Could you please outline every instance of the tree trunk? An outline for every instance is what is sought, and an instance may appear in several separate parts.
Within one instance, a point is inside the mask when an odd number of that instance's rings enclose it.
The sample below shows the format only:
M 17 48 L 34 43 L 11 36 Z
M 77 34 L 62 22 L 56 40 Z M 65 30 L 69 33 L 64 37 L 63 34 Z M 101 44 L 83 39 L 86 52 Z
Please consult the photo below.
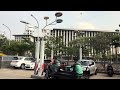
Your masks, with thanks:
M 117 49 L 117 47 L 115 47 L 115 51 L 116 59 L 116 63 L 118 60 Z

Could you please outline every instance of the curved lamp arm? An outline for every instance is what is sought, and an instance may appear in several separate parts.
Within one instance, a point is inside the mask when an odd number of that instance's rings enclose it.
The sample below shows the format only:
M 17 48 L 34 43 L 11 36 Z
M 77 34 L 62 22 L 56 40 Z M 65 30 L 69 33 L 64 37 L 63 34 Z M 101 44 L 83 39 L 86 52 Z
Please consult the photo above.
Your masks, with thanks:
M 56 20 L 54 21 L 50 23 L 43 27 L 45 28 L 41 29 L 44 30 L 47 26 L 52 25 L 58 24 L 54 22 L 56 22 Z M 53 24 L 54 23 L 56 24 Z
M 1 25 L 3 25 L 8 28 L 8 29 L 10 32 L 10 40 L 11 38 L 11 31 L 9 27 L 4 24 Z
M 38 25 L 38 29 L 39 27 L 39 23 L 37 19 L 31 14 L 31 15 L 36 21 Z

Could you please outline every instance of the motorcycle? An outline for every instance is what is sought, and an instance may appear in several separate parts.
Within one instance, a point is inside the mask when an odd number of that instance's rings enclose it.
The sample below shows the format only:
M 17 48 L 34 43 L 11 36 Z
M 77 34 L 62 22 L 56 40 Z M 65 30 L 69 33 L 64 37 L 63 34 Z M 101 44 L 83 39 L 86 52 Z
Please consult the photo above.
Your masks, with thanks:
M 76 73 L 71 70 L 73 70 L 72 67 L 68 66 L 67 66 L 65 70 L 60 69 L 56 72 L 50 72 L 50 70 L 46 70 L 45 79 L 78 79 L 76 77 Z M 89 79 L 90 75 L 90 72 L 88 68 L 87 67 L 85 71 L 83 71 L 83 77 L 82 75 L 81 79 Z
M 113 68 L 111 64 L 110 63 L 107 67 L 107 72 L 108 76 L 112 77 L 114 73 Z

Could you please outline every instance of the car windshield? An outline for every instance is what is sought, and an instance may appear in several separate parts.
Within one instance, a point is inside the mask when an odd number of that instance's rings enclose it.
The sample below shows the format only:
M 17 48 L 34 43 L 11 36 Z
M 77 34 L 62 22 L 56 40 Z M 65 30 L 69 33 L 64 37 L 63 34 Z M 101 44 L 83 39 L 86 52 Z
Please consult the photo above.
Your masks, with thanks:
M 89 62 L 87 61 L 80 61 L 80 64 L 83 66 L 88 66 L 89 64 Z
M 12 61 L 13 60 L 21 60 L 23 58 L 21 57 L 13 57 Z

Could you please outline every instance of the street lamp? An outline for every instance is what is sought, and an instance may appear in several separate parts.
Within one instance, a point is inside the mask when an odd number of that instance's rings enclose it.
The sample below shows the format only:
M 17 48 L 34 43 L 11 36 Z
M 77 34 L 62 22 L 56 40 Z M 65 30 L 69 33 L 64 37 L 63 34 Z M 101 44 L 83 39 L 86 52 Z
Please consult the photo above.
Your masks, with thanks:
M 39 65 L 39 61 L 40 49 L 40 42 L 39 38 L 40 40 L 39 33 L 39 23 L 37 19 L 35 18 L 36 17 L 31 14 L 32 17 L 36 20 L 37 24 L 38 31 L 38 35 L 36 43 L 35 56 L 36 61 L 35 64 L 34 75 L 38 75 Z
M 30 23 L 24 21 L 20 21 L 20 22 L 25 24 L 25 31 L 26 29 L 26 25 Z
M 48 24 L 47 24 L 47 21 L 49 19 L 49 17 L 47 17 L 46 18 L 44 17 L 45 20 L 46 20 L 46 24 L 42 30 L 42 32 L 44 36 L 43 37 L 41 37 L 41 52 L 40 52 L 40 77 L 42 75 L 42 66 L 44 62 L 44 48 L 45 48 L 45 41 L 44 41 L 44 38 L 45 38 L 45 32 L 44 32 L 44 29 L 48 26 L 50 25 L 56 25 L 57 23 L 62 23 L 63 20 L 62 19 L 57 19 L 57 17 L 61 17 L 62 16 L 62 13 L 59 12 L 55 13 L 55 16 L 56 16 L 56 20 Z M 54 50 L 52 49 L 52 50 Z M 53 52 L 52 52 L 53 53 Z M 52 55 L 53 55 L 53 54 Z
M 39 69 L 40 69 L 40 73 L 39 74 L 40 76 L 42 76 L 43 69 L 42 66 L 44 64 L 44 48 L 45 48 L 45 40 L 44 39 L 45 39 L 45 33 L 44 30 L 46 27 L 50 25 L 56 25 L 57 23 L 61 23 L 62 21 L 61 19 L 57 19 L 57 17 L 59 17 L 62 16 L 62 13 L 59 12 L 58 13 L 55 13 L 55 16 L 56 16 L 56 20 L 48 24 L 47 21 L 50 18 L 46 16 L 46 17 L 43 18 L 46 20 L 46 25 L 43 28 L 40 36 L 38 35 L 38 38 L 36 43 L 36 60 L 37 60 L 36 64 L 35 64 L 35 72 L 34 75 L 31 75 L 31 77 L 34 77 L 34 78 L 37 77 L 38 78 L 39 76 L 38 76 L 38 71 L 39 71 Z M 33 15 L 31 15 L 37 21 L 37 24 L 38 24 L 38 31 L 39 31 L 39 23 L 38 23 L 38 20 Z M 39 61 L 39 51 L 40 51 L 40 61 Z M 41 38 L 41 43 L 40 44 L 39 37 Z M 39 66 L 40 64 L 40 68 L 38 69 Z M 38 32 L 38 34 L 40 33 Z M 39 64 L 39 63 L 41 63 Z M 40 45 L 41 44 L 41 45 Z
M 10 46 L 11 35 L 11 31 L 9 27 L 7 25 L 3 24 L 1 25 L 4 25 L 7 29 L 8 27 L 8 29 L 10 32 L 10 37 L 9 44 Z
M 23 21 L 19 21 L 22 23 L 28 24 L 30 23 Z
M 26 31 L 26 26 L 29 28 L 34 28 L 35 29 L 39 27 L 36 26 L 31 27 L 33 26 L 30 27 L 29 25 L 28 27 L 27 24 L 31 24 L 25 21 L 20 21 L 20 22 L 25 24 L 25 29 Z

